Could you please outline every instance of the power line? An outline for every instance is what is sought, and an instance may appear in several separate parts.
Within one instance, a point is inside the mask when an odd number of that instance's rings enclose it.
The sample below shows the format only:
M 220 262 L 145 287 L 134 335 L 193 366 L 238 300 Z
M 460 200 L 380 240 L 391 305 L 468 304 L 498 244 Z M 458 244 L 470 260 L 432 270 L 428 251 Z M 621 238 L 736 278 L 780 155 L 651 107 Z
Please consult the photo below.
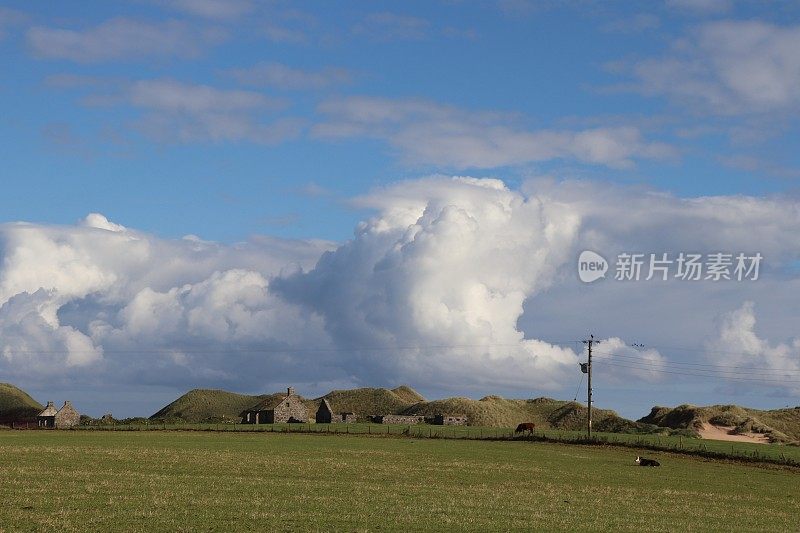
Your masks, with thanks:
M 673 366 L 665 362 L 644 360 L 640 359 L 624 358 L 620 359 L 620 355 L 611 357 L 605 356 L 596 358 L 604 362 L 613 362 L 621 364 L 632 364 L 644 368 L 659 370 L 664 370 L 677 371 L 700 375 L 737 375 L 767 377 L 777 377 L 781 375 L 780 371 L 775 373 L 763 370 L 754 372 L 746 370 L 728 370 L 723 367 L 713 368 L 687 368 L 679 366 Z M 800 376 L 788 376 L 791 377 L 800 377 Z
M 581 371 L 579 382 L 577 387 L 576 388 L 576 389 L 573 401 L 577 401 L 577 398 L 579 391 L 581 385 L 583 380 L 583 374 Z
M 697 353 L 715 353 L 723 355 L 750 356 L 753 354 L 751 353 L 742 351 L 742 352 L 727 350 L 722 350 L 706 348 L 699 348 L 683 347 L 663 345 L 656 345 L 634 344 L 628 346 L 635 348 L 652 348 L 660 351 L 663 350 L 688 352 Z
M 697 377 L 718 378 L 734 381 L 751 382 L 779 383 L 783 384 L 800 383 L 800 380 L 769 379 L 754 377 L 746 378 L 748 377 L 730 376 L 719 373 L 701 373 L 684 371 L 666 370 L 657 368 L 650 366 L 640 366 L 633 364 L 626 364 L 613 362 L 606 360 L 600 360 L 601 364 L 659 373 L 666 374 L 680 375 Z
M 800 373 L 800 369 L 793 368 L 755 367 L 748 366 L 726 365 L 721 365 L 667 360 L 661 361 L 656 361 L 636 356 L 610 352 L 595 352 L 605 356 L 636 362 L 681 368 L 684 366 L 694 367 L 698 370 L 703 370 L 707 369 L 711 371 L 719 369 L 731 372 L 752 374 L 753 372 L 758 373 L 768 373 L 772 372 L 779 373 L 783 372 L 788 373 Z M 742 372 L 737 372 L 728 369 L 744 370 Z

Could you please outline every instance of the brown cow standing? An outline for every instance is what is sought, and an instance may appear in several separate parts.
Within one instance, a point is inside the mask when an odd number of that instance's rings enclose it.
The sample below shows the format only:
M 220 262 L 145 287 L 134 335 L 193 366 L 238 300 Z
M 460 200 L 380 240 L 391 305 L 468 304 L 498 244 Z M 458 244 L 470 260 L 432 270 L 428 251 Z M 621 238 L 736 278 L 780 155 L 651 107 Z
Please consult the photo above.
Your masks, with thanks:
M 535 424 L 530 422 L 526 422 L 524 423 L 520 423 L 515 430 L 514 433 L 523 433 L 527 431 L 531 434 L 532 434 L 535 428 Z

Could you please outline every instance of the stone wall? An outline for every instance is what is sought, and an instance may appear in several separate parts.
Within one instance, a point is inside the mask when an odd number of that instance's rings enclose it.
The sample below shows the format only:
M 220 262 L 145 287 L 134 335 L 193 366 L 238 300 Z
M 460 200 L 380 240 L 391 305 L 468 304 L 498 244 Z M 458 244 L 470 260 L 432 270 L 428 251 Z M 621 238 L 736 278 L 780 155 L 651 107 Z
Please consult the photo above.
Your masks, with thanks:
M 378 423 L 385 424 L 417 424 L 424 421 L 424 416 L 404 415 L 379 415 L 376 417 L 374 417 L 374 421 Z
M 467 417 L 463 415 L 445 415 L 437 414 L 434 418 L 433 423 L 437 425 L 467 425 L 468 421 Z

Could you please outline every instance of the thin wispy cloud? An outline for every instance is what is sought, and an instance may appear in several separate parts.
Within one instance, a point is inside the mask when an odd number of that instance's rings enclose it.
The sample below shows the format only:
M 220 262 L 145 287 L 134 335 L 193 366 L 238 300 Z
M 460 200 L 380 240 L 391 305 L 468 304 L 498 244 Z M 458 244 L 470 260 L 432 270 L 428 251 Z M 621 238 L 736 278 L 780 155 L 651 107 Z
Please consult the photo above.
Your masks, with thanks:
M 317 70 L 307 70 L 295 68 L 279 63 L 260 63 L 249 68 L 233 69 L 227 73 L 241 84 L 264 87 L 270 87 L 287 90 L 317 90 L 350 83 L 353 77 L 352 73 L 347 69 L 334 67 L 328 67 Z
M 800 47 L 800 26 L 784 26 L 758 21 L 744 21 L 726 20 L 706 24 L 691 32 L 686 38 L 675 42 L 670 53 L 662 57 L 646 59 L 627 65 L 626 70 L 635 79 L 629 89 L 651 96 L 665 96 L 678 103 L 690 106 L 698 112 L 731 115 L 792 111 L 800 106 L 800 56 L 796 52 Z
M 309 35 L 303 30 L 284 26 L 276 24 L 266 24 L 262 30 L 264 37 L 270 41 L 277 43 L 290 44 L 303 44 L 309 42 Z
M 368 14 L 352 28 L 353 34 L 362 35 L 377 41 L 406 40 L 421 40 L 426 38 L 431 30 L 431 23 L 423 18 L 387 12 Z
M 287 102 L 250 91 L 217 89 L 209 86 L 185 84 L 172 80 L 145 80 L 135 82 L 124 95 L 129 105 L 142 109 L 145 113 L 138 123 L 139 129 L 153 139 L 168 142 L 243 141 L 267 144 L 274 144 L 299 136 L 303 125 L 303 120 L 292 118 L 275 118 L 269 113 L 285 108 Z
M 28 18 L 24 12 L 0 6 L 0 41 L 6 37 L 6 33 L 11 29 L 20 27 Z
M 171 0 L 162 3 L 165 7 L 192 15 L 208 19 L 228 21 L 237 19 L 251 12 L 256 8 L 251 0 Z
M 401 153 L 404 159 L 411 163 L 440 165 L 456 168 L 489 168 L 560 159 L 569 159 L 616 168 L 630 168 L 636 159 L 668 158 L 675 155 L 675 150 L 663 142 L 647 141 L 636 127 L 626 126 L 587 129 L 575 131 L 555 129 L 524 129 L 500 114 L 471 112 L 426 101 L 410 100 L 396 100 L 368 97 L 352 97 L 344 99 L 330 100 L 321 104 L 318 111 L 327 119 L 312 127 L 312 134 L 321 138 L 373 137 L 384 140 Z
M 167 79 L 147 80 L 135 82 L 131 87 L 129 93 L 131 103 L 135 106 L 170 112 L 204 113 L 209 112 L 242 112 L 261 109 L 282 109 L 286 104 L 282 101 L 269 98 L 262 94 L 256 92 L 239 90 L 225 90 L 203 85 L 196 85 L 183 83 Z
M 665 0 L 666 7 L 675 10 L 695 13 L 700 14 L 715 14 L 724 13 L 730 10 L 733 6 L 733 0 Z
M 618 19 L 612 21 L 602 26 L 603 30 L 610 33 L 633 34 L 657 29 L 660 25 L 660 20 L 656 15 L 645 13 L 640 13 L 630 17 Z
M 68 60 L 83 63 L 93 63 L 116 60 L 144 59 L 150 57 L 161 57 L 194 58 L 199 56 L 210 47 L 225 40 L 226 34 L 218 29 L 201 27 L 175 20 L 155 23 L 120 17 L 108 20 L 96 26 L 84 29 L 71 29 L 42 26 L 34 26 L 27 31 L 26 38 L 29 49 L 37 58 Z

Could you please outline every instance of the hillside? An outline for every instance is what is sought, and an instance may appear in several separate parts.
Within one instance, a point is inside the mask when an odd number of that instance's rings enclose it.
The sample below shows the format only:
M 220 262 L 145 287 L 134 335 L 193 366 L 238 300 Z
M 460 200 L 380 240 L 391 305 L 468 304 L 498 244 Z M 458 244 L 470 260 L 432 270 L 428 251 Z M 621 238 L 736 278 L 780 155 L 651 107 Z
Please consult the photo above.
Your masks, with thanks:
M 189 422 L 195 422 L 225 420 L 239 420 L 241 412 L 259 403 L 270 395 L 253 396 L 234 393 L 221 390 L 195 389 L 183 395 L 151 416 L 150 420 L 181 420 Z
M 33 399 L 27 393 L 13 385 L 5 383 L 0 383 L 0 424 L 9 424 L 13 422 L 30 421 L 35 420 L 36 415 L 45 408 Z
M 370 415 L 385 414 L 401 414 L 414 405 L 426 400 L 409 386 L 401 386 L 391 390 L 383 388 L 362 388 L 347 390 L 335 390 L 315 400 L 318 405 L 322 398 L 327 399 L 336 412 L 355 412 L 361 420 Z
M 410 403 L 414 403 L 423 402 L 427 400 L 411 387 L 407 385 L 402 385 L 391 390 L 395 395 L 403 401 Z
M 581 430 L 585 428 L 587 413 L 586 407 L 578 403 L 547 398 L 527 399 L 507 399 L 497 396 L 488 396 L 478 400 L 458 397 L 432 401 L 428 401 L 410 387 L 404 385 L 393 389 L 379 388 L 362 388 L 346 390 L 334 390 L 323 396 L 315 399 L 304 399 L 311 421 L 323 397 L 328 400 L 335 412 L 355 412 L 362 421 L 371 415 L 384 414 L 411 414 L 427 416 L 438 414 L 462 414 L 468 416 L 470 425 L 493 427 L 513 427 L 522 422 L 533 422 L 542 429 Z M 255 396 L 238 394 L 219 390 L 195 389 L 185 394 L 150 417 L 153 420 L 182 420 L 187 422 L 238 421 L 240 413 L 266 399 L 280 399 L 285 393 Z M 660 427 L 643 421 L 635 422 L 620 417 L 613 410 L 593 409 L 594 427 L 597 431 L 650 433 L 655 432 L 679 432 L 691 434 L 684 426 L 677 425 Z
M 587 409 L 579 403 L 545 398 L 541 398 L 525 400 L 507 399 L 497 396 L 488 396 L 478 400 L 466 398 L 451 398 L 416 404 L 405 411 L 406 414 L 416 414 L 431 416 L 438 413 L 463 414 L 467 416 L 471 425 L 506 427 L 513 427 L 522 422 L 534 422 L 539 428 L 546 429 L 581 430 L 586 426 Z M 616 431 L 637 425 L 631 421 L 621 418 L 611 410 L 593 409 L 594 428 L 600 431 Z
M 733 434 L 760 434 L 766 436 L 770 442 L 790 442 L 800 440 L 800 407 L 795 408 L 771 410 L 759 410 L 730 405 L 696 406 L 685 404 L 672 408 L 655 406 L 648 415 L 640 419 L 639 422 L 668 428 L 685 429 L 697 432 L 706 424 L 715 426 L 732 428 Z

